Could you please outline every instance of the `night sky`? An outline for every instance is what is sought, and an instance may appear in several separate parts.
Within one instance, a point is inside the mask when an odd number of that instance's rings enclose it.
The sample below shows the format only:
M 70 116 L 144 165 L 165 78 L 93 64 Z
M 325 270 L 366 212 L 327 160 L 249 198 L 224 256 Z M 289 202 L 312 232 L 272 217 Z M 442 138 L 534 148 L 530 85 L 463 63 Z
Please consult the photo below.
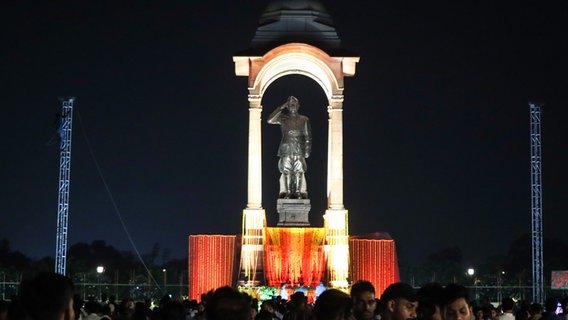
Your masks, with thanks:
M 13 248 L 35 258 L 55 255 L 59 162 L 58 147 L 45 145 L 55 133 L 54 114 L 62 109 L 57 97 L 76 96 L 73 132 L 68 244 L 102 239 L 121 250 L 133 250 L 124 231 L 111 196 L 140 253 L 150 252 L 154 242 L 171 251 L 172 259 L 186 256 L 189 234 L 239 234 L 246 201 L 248 110 L 246 77 L 235 77 L 232 55 L 248 48 L 267 1 L 151 1 L 119 0 L 33 1 L 7 0 L 0 5 L 0 87 L 2 108 L 0 180 L 0 238 L 8 238 Z M 350 235 L 387 231 L 396 241 L 400 261 L 415 264 L 424 256 L 448 246 L 460 245 L 466 263 L 480 263 L 489 255 L 504 253 L 511 242 L 531 230 L 529 119 L 528 101 L 542 101 L 544 234 L 568 242 L 567 102 L 568 98 L 568 1 L 342 1 L 324 1 L 345 48 L 361 56 L 355 76 L 345 80 L 344 123 L 344 203 L 349 212 Z M 281 128 L 266 124 L 267 115 L 291 94 L 300 98 L 300 112 L 310 117 L 314 138 L 313 154 L 308 160 L 307 182 L 313 207 L 309 217 L 313 226 L 322 226 L 326 200 L 327 104 L 322 90 L 311 79 L 293 75 L 273 83 L 263 101 L 263 201 L 269 225 L 275 227 L 278 170 L 276 154 Z

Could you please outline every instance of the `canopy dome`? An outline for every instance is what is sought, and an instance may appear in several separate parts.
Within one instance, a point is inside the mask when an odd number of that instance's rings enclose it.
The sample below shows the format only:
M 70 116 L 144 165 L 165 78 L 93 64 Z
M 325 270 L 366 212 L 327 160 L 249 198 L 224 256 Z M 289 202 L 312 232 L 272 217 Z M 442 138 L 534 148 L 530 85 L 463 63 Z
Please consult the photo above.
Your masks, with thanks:
M 306 43 L 317 47 L 325 51 L 329 54 L 333 54 L 340 51 L 340 39 L 335 29 L 331 17 L 321 2 L 314 0 L 277 0 L 269 3 L 261 17 L 255 35 L 252 40 L 250 53 L 254 54 L 261 55 L 278 46 L 283 44 L 295 42 Z
M 265 12 L 277 11 L 282 10 L 311 10 L 325 12 L 327 11 L 321 2 L 313 0 L 314 1 L 306 0 L 275 0 L 270 3 L 266 8 Z

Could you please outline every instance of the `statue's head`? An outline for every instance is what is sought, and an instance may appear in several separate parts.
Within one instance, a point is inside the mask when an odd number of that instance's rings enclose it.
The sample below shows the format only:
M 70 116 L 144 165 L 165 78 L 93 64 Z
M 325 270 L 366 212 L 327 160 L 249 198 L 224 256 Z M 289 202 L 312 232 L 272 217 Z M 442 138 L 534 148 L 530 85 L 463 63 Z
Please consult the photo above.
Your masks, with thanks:
M 298 110 L 300 106 L 299 104 L 299 100 L 295 97 L 294 96 L 290 96 L 287 101 L 288 109 L 291 113 L 296 113 Z

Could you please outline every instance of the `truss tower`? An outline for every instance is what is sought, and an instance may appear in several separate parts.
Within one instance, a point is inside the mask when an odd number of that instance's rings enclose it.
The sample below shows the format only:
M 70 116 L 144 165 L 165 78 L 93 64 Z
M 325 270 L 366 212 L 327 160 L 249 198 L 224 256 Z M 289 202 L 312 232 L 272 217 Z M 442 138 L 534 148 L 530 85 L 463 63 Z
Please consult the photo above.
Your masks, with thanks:
M 541 105 L 536 103 L 529 102 L 530 112 L 531 157 L 531 199 L 532 221 L 532 270 L 533 292 L 533 302 L 543 303 L 544 299 L 543 255 L 542 207 L 542 181 L 541 146 Z
M 67 233 L 68 229 L 69 195 L 70 179 L 71 151 L 72 126 L 73 104 L 75 100 L 74 97 L 62 99 L 62 110 L 60 115 L 58 115 L 57 133 L 59 134 L 60 142 L 60 161 L 58 209 L 56 239 L 56 249 L 55 272 L 66 276 Z

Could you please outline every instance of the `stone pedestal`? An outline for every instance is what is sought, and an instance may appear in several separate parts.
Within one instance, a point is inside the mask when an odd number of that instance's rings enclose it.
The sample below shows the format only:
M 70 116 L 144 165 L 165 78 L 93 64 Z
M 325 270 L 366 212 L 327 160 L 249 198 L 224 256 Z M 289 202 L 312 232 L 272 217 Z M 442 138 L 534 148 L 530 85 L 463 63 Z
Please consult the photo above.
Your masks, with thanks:
M 309 218 L 309 212 L 311 208 L 311 204 L 309 199 L 277 199 L 277 211 L 279 215 L 279 220 L 277 225 L 287 227 L 310 227 Z

